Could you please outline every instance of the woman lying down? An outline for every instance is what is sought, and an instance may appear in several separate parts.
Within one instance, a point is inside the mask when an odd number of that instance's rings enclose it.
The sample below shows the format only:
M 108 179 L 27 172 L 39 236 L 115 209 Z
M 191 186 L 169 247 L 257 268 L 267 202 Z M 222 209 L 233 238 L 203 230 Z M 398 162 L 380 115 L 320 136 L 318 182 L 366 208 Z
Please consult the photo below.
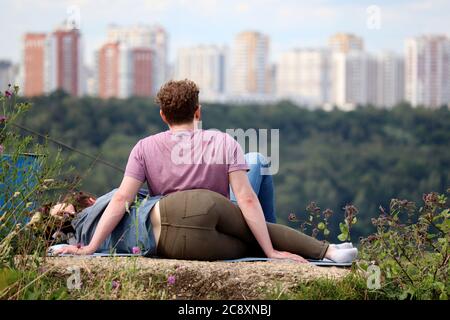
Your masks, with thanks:
M 267 257 L 249 227 L 231 191 L 231 200 L 217 192 L 203 189 L 186 190 L 172 193 L 162 197 L 150 197 L 144 188 L 139 191 L 135 202 L 127 208 L 119 223 L 98 248 L 89 250 L 82 245 L 91 243 L 100 219 L 117 190 L 116 189 L 96 199 L 90 195 L 82 193 L 75 193 L 50 209 L 49 214 L 66 222 L 60 233 L 53 236 L 62 236 L 67 239 L 72 234 L 70 241 L 77 249 L 72 254 L 112 253 L 131 254 L 139 254 L 150 257 L 155 256 L 172 259 L 205 260 L 209 261 L 235 259 L 246 257 Z M 357 257 L 357 251 L 350 242 L 336 245 L 317 240 L 289 227 L 271 222 L 265 222 L 274 249 L 290 253 L 282 257 L 305 263 L 305 259 L 328 259 L 337 263 L 349 263 Z M 273 185 L 271 176 L 263 176 L 259 175 L 265 159 L 259 154 L 245 154 L 245 158 L 251 165 L 247 174 L 252 188 L 260 199 L 267 221 L 275 221 L 273 201 Z M 65 252 L 58 248 L 54 253 Z

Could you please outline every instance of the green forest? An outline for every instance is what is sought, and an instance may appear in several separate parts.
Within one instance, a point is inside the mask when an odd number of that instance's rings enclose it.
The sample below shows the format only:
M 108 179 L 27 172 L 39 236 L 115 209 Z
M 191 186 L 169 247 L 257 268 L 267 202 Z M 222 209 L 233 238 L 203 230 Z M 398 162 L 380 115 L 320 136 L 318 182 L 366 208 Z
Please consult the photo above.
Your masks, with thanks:
M 330 221 L 332 239 L 338 234 L 337 222 L 342 221 L 344 205 L 353 204 L 359 209 L 359 221 L 352 231 L 352 241 L 374 232 L 370 219 L 378 215 L 380 206 L 389 207 L 389 201 L 394 198 L 420 201 L 424 193 L 434 191 L 442 193 L 450 186 L 450 111 L 446 108 L 437 109 L 413 108 L 406 104 L 401 104 L 390 110 L 362 106 L 351 112 L 344 112 L 336 109 L 330 112 L 301 108 L 287 101 L 271 105 L 243 105 L 203 104 L 203 129 L 214 128 L 225 130 L 231 128 L 280 129 L 280 170 L 274 177 L 276 192 L 276 207 L 279 222 L 296 226 L 287 217 L 292 213 L 301 218 L 306 214 L 305 208 L 314 200 L 321 209 L 330 208 L 335 212 Z M 77 149 L 124 168 L 131 149 L 139 139 L 167 129 L 160 118 L 158 106 L 150 99 L 135 98 L 102 100 L 90 97 L 82 98 L 71 97 L 62 92 L 56 92 L 48 96 L 36 97 L 30 100 L 33 106 L 19 124 L 58 140 Z M 70 150 L 65 149 L 76 172 L 82 179 L 81 189 L 99 195 L 117 187 L 122 178 L 121 172 Z

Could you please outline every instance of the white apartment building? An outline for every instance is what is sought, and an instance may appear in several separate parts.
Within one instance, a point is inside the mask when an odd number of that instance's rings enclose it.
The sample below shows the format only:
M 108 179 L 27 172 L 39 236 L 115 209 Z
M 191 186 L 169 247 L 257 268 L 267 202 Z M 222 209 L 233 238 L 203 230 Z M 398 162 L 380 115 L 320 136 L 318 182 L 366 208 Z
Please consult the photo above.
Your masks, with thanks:
M 377 62 L 377 90 L 376 105 L 382 107 L 390 108 L 403 101 L 404 101 L 404 62 L 403 58 L 392 52 L 384 52 L 376 56 Z
M 17 68 L 13 65 L 11 61 L 4 60 L 0 60 L 0 91 L 3 92 L 7 89 L 9 89 L 8 86 L 10 83 L 12 86 L 16 84 L 16 78 Z
M 372 57 L 368 54 L 362 51 L 349 51 L 348 53 L 340 52 L 334 52 L 332 56 L 331 81 L 332 85 L 331 96 L 331 105 L 335 105 L 344 110 L 352 110 L 358 105 L 364 105 L 370 103 L 375 104 L 377 83 L 376 66 Z
M 414 106 L 421 105 L 432 108 L 437 108 L 443 105 L 448 105 L 450 102 L 450 41 L 448 37 L 441 35 L 425 35 L 407 39 L 405 43 L 405 99 Z
M 299 104 L 315 107 L 321 106 L 330 101 L 331 87 L 330 79 L 331 57 L 329 50 L 323 49 L 296 49 L 283 53 L 280 58 L 277 70 L 277 97 L 281 99 L 289 99 Z
M 213 45 L 200 46 L 180 48 L 177 53 L 174 78 L 178 80 L 189 79 L 194 81 L 200 87 L 200 98 L 204 101 L 214 101 L 223 99 L 226 92 L 227 72 L 227 48 Z

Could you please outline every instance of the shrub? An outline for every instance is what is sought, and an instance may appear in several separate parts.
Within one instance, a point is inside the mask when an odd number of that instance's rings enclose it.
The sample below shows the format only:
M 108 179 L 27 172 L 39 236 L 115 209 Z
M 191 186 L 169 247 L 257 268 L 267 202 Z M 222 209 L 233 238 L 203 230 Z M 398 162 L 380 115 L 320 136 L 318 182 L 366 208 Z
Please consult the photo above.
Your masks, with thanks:
M 37 137 L 24 134 L 16 122 L 25 112 L 31 108 L 31 103 L 16 103 L 19 87 L 9 88 L 3 95 L 0 94 L 0 103 L 2 115 L 0 115 L 0 156 L 2 160 L 0 168 L 0 268 L 7 266 L 13 268 L 22 259 L 15 259 L 16 256 L 32 255 L 36 257 L 42 256 L 52 239 L 47 239 L 44 231 L 52 221 L 41 213 L 39 208 L 43 207 L 55 201 L 63 192 L 75 188 L 77 181 L 69 181 L 67 175 L 73 169 L 65 167 L 66 159 L 62 158 L 61 149 L 53 153 L 47 143 L 46 139 L 39 141 Z
M 322 234 L 323 238 L 328 238 L 330 234 L 329 223 L 330 218 L 332 217 L 334 213 L 331 209 L 326 209 L 322 211 L 320 207 L 314 202 L 310 202 L 306 209 L 307 215 L 307 219 L 299 218 L 293 213 L 289 214 L 288 219 L 291 222 L 295 222 L 300 223 L 300 231 L 315 238 Z M 351 232 L 352 226 L 356 224 L 358 220 L 356 216 L 359 210 L 353 205 L 348 204 L 343 208 L 344 212 L 344 221 L 339 223 L 339 228 L 341 232 L 337 237 L 340 241 L 351 241 Z
M 369 264 L 374 264 L 379 267 L 382 275 L 381 288 L 390 297 L 404 299 L 449 299 L 449 265 L 450 217 L 448 199 L 444 194 L 430 193 L 423 196 L 423 206 L 417 209 L 415 203 L 405 200 L 393 199 L 390 204 L 389 212 L 380 206 L 381 215 L 371 221 L 377 229 L 376 233 L 361 241 L 361 258 L 369 262 L 361 264 L 365 270 Z

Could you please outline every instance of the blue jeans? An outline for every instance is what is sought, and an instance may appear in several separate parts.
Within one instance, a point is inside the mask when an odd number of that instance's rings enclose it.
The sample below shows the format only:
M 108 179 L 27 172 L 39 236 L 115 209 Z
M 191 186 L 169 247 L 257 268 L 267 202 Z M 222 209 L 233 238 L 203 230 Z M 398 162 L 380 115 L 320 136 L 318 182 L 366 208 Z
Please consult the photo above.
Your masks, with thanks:
M 267 222 L 276 223 L 275 203 L 273 179 L 271 175 L 261 175 L 261 168 L 268 167 L 268 161 L 262 154 L 254 152 L 245 154 L 245 159 L 250 168 L 247 174 L 251 185 L 259 200 L 266 220 Z M 237 204 L 236 198 L 230 186 L 230 200 Z

